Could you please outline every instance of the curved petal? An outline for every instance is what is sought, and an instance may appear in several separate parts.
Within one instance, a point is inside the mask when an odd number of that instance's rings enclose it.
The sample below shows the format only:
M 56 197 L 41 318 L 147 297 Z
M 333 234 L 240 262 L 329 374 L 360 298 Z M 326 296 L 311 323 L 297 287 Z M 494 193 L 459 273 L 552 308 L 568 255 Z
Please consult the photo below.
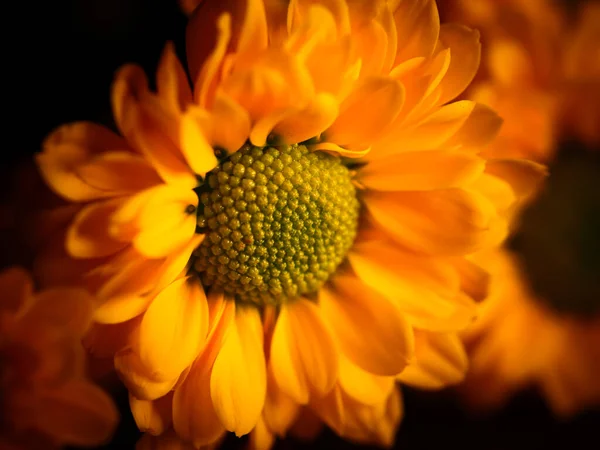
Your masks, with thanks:
M 185 72 L 180 62 L 175 53 L 175 49 L 172 42 L 168 42 L 165 47 L 158 66 L 156 83 L 158 95 L 163 99 L 165 104 L 171 112 L 177 113 L 185 109 L 192 101 L 192 92 Z
M 248 434 L 254 427 L 258 421 L 264 405 L 266 394 L 266 366 L 263 348 L 263 335 L 259 311 L 254 308 L 238 308 L 235 319 L 224 338 L 223 343 L 213 367 L 210 383 L 210 391 L 216 414 L 227 430 L 234 432 L 238 436 Z
M 384 77 L 370 77 L 365 80 L 363 84 L 347 97 L 340 106 L 340 111 L 336 120 L 325 132 L 326 140 L 342 146 L 349 145 L 353 146 L 370 145 L 394 120 L 401 110 L 404 100 L 404 89 L 401 83 L 395 80 Z
M 412 328 L 396 305 L 375 291 L 371 290 L 357 278 L 346 276 L 339 276 L 334 279 L 335 291 L 328 288 L 321 289 L 319 300 L 319 306 L 344 354 L 359 367 L 374 374 L 388 376 L 401 372 L 411 359 L 414 347 Z
M 409 152 L 392 155 L 386 158 L 378 158 L 359 170 L 358 179 L 366 188 L 385 191 L 413 191 L 430 190 L 457 187 L 468 184 L 475 180 L 485 170 L 485 160 L 474 155 L 450 150 L 441 150 L 437 151 Z
M 262 417 L 268 429 L 273 433 L 281 437 L 285 436 L 287 432 L 298 416 L 300 406 L 280 389 L 275 381 L 271 363 L 269 363 L 267 369 L 267 395 L 262 415 Z
M 156 379 L 170 379 L 177 376 L 195 360 L 204 345 L 208 330 L 208 307 L 206 297 L 199 281 L 194 277 L 187 277 L 175 281 L 167 287 L 153 300 L 143 317 L 140 327 L 139 357 L 142 363 Z
M 310 397 L 311 391 L 315 391 L 316 395 L 325 395 L 333 386 L 337 377 L 338 362 L 336 346 L 328 329 L 320 314 L 319 307 L 314 303 L 305 299 L 299 299 L 291 303 L 283 306 L 278 317 L 272 340 L 270 362 L 275 381 L 282 390 L 293 399 L 301 404 L 307 403 Z
M 224 93 L 217 91 L 211 113 L 211 144 L 215 147 L 225 148 L 230 154 L 241 148 L 248 138 L 250 131 L 250 119 L 247 112 L 239 105 Z
M 503 120 L 496 112 L 487 106 L 477 103 L 469 116 L 458 131 L 447 141 L 443 145 L 450 148 L 457 146 L 462 150 L 469 151 L 469 150 L 478 151 L 494 140 L 501 128 Z
M 208 172 L 217 166 L 218 162 L 213 149 L 204 133 L 204 131 L 195 116 L 193 111 L 189 111 L 183 115 L 181 122 L 181 150 L 194 173 L 203 177 Z
M 481 50 L 480 35 L 478 31 L 458 24 L 444 24 L 440 29 L 440 39 L 441 43 L 451 50 L 451 61 L 447 72 L 440 84 L 441 92 L 439 103 L 443 104 L 453 99 L 463 92 L 473 79 L 479 67 Z
M 395 378 L 390 376 L 386 377 L 371 374 L 354 364 L 345 357 L 340 357 L 339 386 L 351 397 L 355 400 L 366 405 L 374 405 L 385 401 L 395 387 Z
M 439 389 L 462 381 L 468 368 L 468 357 L 460 340 L 456 334 L 437 334 L 421 332 L 415 332 L 415 360 L 397 377 L 401 382 L 424 389 Z
M 548 174 L 548 169 L 543 165 L 527 160 L 490 160 L 486 166 L 485 172 L 498 178 L 508 183 L 515 193 L 518 199 L 526 199 L 533 195 L 541 185 L 543 180 Z
M 128 244 L 115 239 L 110 234 L 110 222 L 113 216 L 123 203 L 121 199 L 90 204 L 78 212 L 67 232 L 65 244 L 68 253 L 75 258 L 97 258 L 111 255 L 125 248 Z
M 397 31 L 398 47 L 396 59 L 396 64 L 414 57 L 418 57 L 422 56 L 429 57 L 433 52 L 437 42 L 440 31 L 440 24 L 438 12 L 435 0 L 421 0 L 405 1 L 396 2 L 396 8 L 392 3 L 391 7 L 394 12 L 394 17 Z
M 437 255 L 467 254 L 476 251 L 487 241 L 491 232 L 491 223 L 496 213 L 492 205 L 482 196 L 476 193 L 458 189 L 446 189 L 426 192 L 366 192 L 364 198 L 367 209 L 381 228 L 395 241 L 406 247 L 426 254 Z
M 172 409 L 172 394 L 167 395 L 153 401 L 149 400 L 140 400 L 129 393 L 129 402 L 130 408 L 137 426 L 140 431 L 156 436 L 163 434 L 169 427 L 171 423 Z
M 179 378 L 175 377 L 173 379 L 160 381 L 152 378 L 142 364 L 137 354 L 129 347 L 118 352 L 115 356 L 114 361 L 115 369 L 120 378 L 130 393 L 140 400 L 154 400 L 166 395 L 176 384 Z

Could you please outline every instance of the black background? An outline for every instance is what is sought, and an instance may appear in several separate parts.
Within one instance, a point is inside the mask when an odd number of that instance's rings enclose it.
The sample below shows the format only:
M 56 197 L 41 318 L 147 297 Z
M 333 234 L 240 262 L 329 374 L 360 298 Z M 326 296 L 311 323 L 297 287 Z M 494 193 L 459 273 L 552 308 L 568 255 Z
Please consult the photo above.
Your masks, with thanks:
M 110 84 L 116 69 L 126 62 L 139 63 L 152 78 L 165 40 L 174 40 L 179 55 L 183 56 L 186 18 L 179 10 L 175 0 L 52 0 L 28 2 L 20 1 L 3 3 L 3 80 L 3 127 L 1 184 L 3 197 L 10 196 L 10 181 L 19 164 L 30 160 L 31 155 L 38 151 L 43 137 L 61 123 L 78 120 L 91 120 L 110 125 L 112 121 L 109 98 Z M 597 448 L 597 429 L 600 425 L 600 413 L 588 411 L 569 421 L 559 421 L 553 418 L 540 398 L 533 393 L 525 393 L 517 397 L 503 410 L 488 416 L 476 415 L 463 409 L 452 391 L 437 393 L 421 393 L 404 389 L 406 415 L 399 431 L 396 448 L 411 449 L 459 448 L 463 450 L 508 449 L 539 450 L 559 448 Z M 106 449 L 132 449 L 138 435 L 128 409 L 126 395 L 123 391 L 118 395 L 123 421 L 113 441 Z M 286 441 L 278 444 L 279 448 L 356 448 L 327 432 L 314 444 Z M 226 448 L 237 448 L 243 443 L 233 437 L 226 442 Z

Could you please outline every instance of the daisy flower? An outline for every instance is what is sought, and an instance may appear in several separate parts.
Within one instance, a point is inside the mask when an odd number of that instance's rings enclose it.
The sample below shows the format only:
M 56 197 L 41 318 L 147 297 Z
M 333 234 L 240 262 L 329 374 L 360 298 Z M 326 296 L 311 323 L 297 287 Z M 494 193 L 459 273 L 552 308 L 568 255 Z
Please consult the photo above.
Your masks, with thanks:
M 542 166 L 523 160 L 487 159 L 480 152 L 494 137 L 502 122 L 492 110 L 471 100 L 453 101 L 468 86 L 479 66 L 479 33 L 461 25 L 440 25 L 435 2 L 428 0 L 377 1 L 233 0 L 202 2 L 191 16 L 187 32 L 187 63 L 193 88 L 169 45 L 159 65 L 154 94 L 140 69 L 130 65 L 119 71 L 113 89 L 113 108 L 122 137 L 90 124 L 70 125 L 49 138 L 38 161 L 49 185 L 77 205 L 55 213 L 57 236 L 41 257 L 37 268 L 48 283 L 58 279 L 84 285 L 100 298 L 96 324 L 86 342 L 96 355 L 114 355 L 115 368 L 131 394 L 131 407 L 139 427 L 162 438 L 143 440 L 149 447 L 175 437 L 196 448 L 217 443 L 228 430 L 239 436 L 253 432 L 250 441 L 255 448 L 268 448 L 276 436 L 283 436 L 307 409 L 342 436 L 358 441 L 390 445 L 402 411 L 396 381 L 435 389 L 460 380 L 466 369 L 466 357 L 456 333 L 470 323 L 487 286 L 487 274 L 468 260 L 467 255 L 500 243 L 505 237 L 512 204 L 545 174 Z
M 501 248 L 476 255 L 473 259 L 492 275 L 489 297 L 481 304 L 478 321 L 463 334 L 472 363 L 463 390 L 470 403 L 482 407 L 499 407 L 520 389 L 538 387 L 555 414 L 568 415 L 600 403 L 600 382 L 597 377 L 600 358 L 600 323 L 597 318 L 600 289 L 597 280 L 597 258 L 592 256 L 597 245 L 597 228 L 600 201 L 597 194 L 598 161 L 592 149 L 600 142 L 597 125 L 600 121 L 600 37 L 597 26 L 600 10 L 596 4 L 583 5 L 575 17 L 570 18 L 551 2 L 542 0 L 531 2 L 457 2 L 448 15 L 481 28 L 483 41 L 489 49 L 488 57 L 469 93 L 470 98 L 488 101 L 506 120 L 497 140 L 484 152 L 490 156 L 526 157 L 541 162 L 552 161 L 548 185 L 524 214 L 515 230 L 516 252 Z M 588 144 L 588 151 L 580 151 L 574 143 L 562 145 L 560 141 L 571 138 Z
M 80 341 L 91 321 L 93 302 L 87 291 L 75 288 L 53 288 L 34 293 L 29 273 L 19 268 L 10 268 L 0 273 L 0 351 L 0 412 L 2 419 L 0 426 L 0 447 L 8 449 L 51 449 L 60 448 L 64 445 L 95 446 L 106 442 L 116 428 L 118 413 L 110 397 L 85 378 L 85 353 Z

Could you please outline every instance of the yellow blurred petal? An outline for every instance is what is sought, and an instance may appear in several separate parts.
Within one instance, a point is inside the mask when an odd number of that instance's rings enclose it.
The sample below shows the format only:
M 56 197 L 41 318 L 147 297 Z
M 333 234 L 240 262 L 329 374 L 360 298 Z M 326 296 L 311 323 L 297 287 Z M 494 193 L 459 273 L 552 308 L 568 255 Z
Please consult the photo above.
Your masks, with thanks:
M 112 217 L 121 205 L 123 200 L 114 200 L 90 204 L 82 209 L 75 217 L 67 232 L 65 245 L 67 250 L 70 255 L 76 258 L 96 258 L 111 255 L 126 247 L 127 243 L 116 240 L 109 234 L 110 222 Z
M 107 442 L 115 431 L 118 420 L 118 412 L 110 397 L 99 388 L 86 381 L 80 380 L 73 380 L 55 389 L 49 390 L 42 390 L 36 394 L 35 412 L 31 415 L 37 429 L 61 442 L 77 446 L 97 446 Z
M 224 338 L 223 344 L 215 361 L 211 375 L 210 390 L 216 413 L 227 430 L 234 432 L 238 437 L 247 434 L 255 427 L 264 405 L 266 393 L 266 366 L 263 345 L 263 337 L 261 321 L 259 311 L 254 308 L 237 308 L 235 321 L 231 325 Z
M 438 151 L 410 152 L 396 154 L 385 158 L 375 159 L 359 171 L 358 179 L 366 188 L 385 191 L 405 191 L 430 190 L 457 187 L 468 184 L 476 179 L 483 171 L 485 167 L 485 162 L 482 158 L 472 155 L 455 151 L 442 150 Z
M 440 23 L 436 3 L 432 0 L 402 0 L 391 3 L 390 7 L 394 13 L 394 17 L 396 25 L 398 44 L 397 49 L 396 64 L 414 57 L 429 56 L 433 53 L 438 37 L 440 30 Z
M 283 392 L 278 386 L 274 378 L 271 361 L 267 368 L 267 395 L 262 415 L 265 424 L 272 433 L 281 437 L 285 436 L 288 430 L 296 419 L 298 415 L 300 407 L 294 400 Z
M 318 395 L 323 395 L 331 389 L 336 380 L 338 366 L 336 346 L 316 304 L 306 299 L 299 299 L 291 303 L 283 306 L 278 317 L 272 339 L 270 363 L 273 371 L 274 378 L 280 388 L 293 399 L 299 403 L 303 404 L 307 403 L 313 390 Z
M 476 193 L 457 189 L 447 189 L 425 192 L 366 192 L 364 198 L 366 207 L 380 227 L 393 239 L 400 244 L 416 251 L 434 255 L 466 254 L 477 250 L 487 239 L 491 220 L 495 214 L 491 204 L 484 198 Z M 442 228 L 439 223 L 445 224 Z
M 51 147 L 66 144 L 81 148 L 85 154 L 90 155 L 107 151 L 130 149 L 126 140 L 106 127 L 92 122 L 80 121 L 62 125 L 50 133 L 44 140 L 42 146 L 45 152 L 52 153 Z
M 478 265 L 464 258 L 459 258 L 453 261 L 453 263 L 457 270 L 460 278 L 461 289 L 476 302 L 483 301 L 488 296 L 490 279 L 490 273 L 488 272 Z
M 208 330 L 208 307 L 206 297 L 199 281 L 194 276 L 177 280 L 163 290 L 152 302 L 143 317 L 140 328 L 140 339 L 139 350 L 140 360 L 155 379 L 171 379 L 177 376 L 195 360 L 204 344 Z
M 413 353 L 413 336 L 411 327 L 399 309 L 390 301 L 369 288 L 356 278 L 345 276 L 335 278 L 335 291 L 323 288 L 319 297 L 319 306 L 344 354 L 359 367 L 374 374 L 387 376 L 399 373 L 407 364 Z
M 415 332 L 415 360 L 402 373 L 398 375 L 398 379 L 404 383 L 424 389 L 439 389 L 462 381 L 468 368 L 468 361 L 466 353 L 458 336 L 454 334 L 438 334 L 423 332 Z
M 131 394 L 141 400 L 155 400 L 165 395 L 174 387 L 178 380 L 177 376 L 170 380 L 163 380 L 161 381 L 153 379 L 148 372 L 143 366 L 137 354 L 131 348 L 127 348 L 120 351 L 116 354 L 114 359 L 115 369 L 120 378 Z
M 369 77 L 340 104 L 340 111 L 336 120 L 330 128 L 325 131 L 326 141 L 343 146 L 350 145 L 354 146 L 369 145 L 393 122 L 402 107 L 404 99 L 404 88 L 398 81 L 382 77 Z
M 172 405 L 172 395 L 167 395 L 156 400 L 141 400 L 130 394 L 129 395 L 129 404 L 138 429 L 142 432 L 151 434 L 155 436 L 163 434 L 167 430 L 171 423 Z
M 443 104 L 453 99 L 463 92 L 473 79 L 479 67 L 480 61 L 481 45 L 479 39 L 480 35 L 478 31 L 458 24 L 443 24 L 440 29 L 440 40 L 442 44 L 451 50 L 451 62 L 447 72 L 440 84 L 442 94 L 439 103 Z
M 244 21 L 241 29 L 237 47 L 237 54 L 241 65 L 246 61 L 252 61 L 263 51 L 268 47 L 268 33 L 264 0 L 245 0 L 246 6 Z
M 172 42 L 168 42 L 163 51 L 157 70 L 157 79 L 156 83 L 158 95 L 163 99 L 170 111 L 176 113 L 182 110 L 192 102 L 192 92 L 185 72 L 175 52 L 174 46 Z
M 26 270 L 19 267 L 12 267 L 5 270 L 0 273 L 0 292 L 2 292 L 0 299 L 0 311 L 3 313 L 16 314 L 26 306 L 27 299 L 31 298 L 33 290 L 33 285 L 31 277 Z
M 505 85 L 520 87 L 525 86 L 533 82 L 535 77 L 535 70 L 532 65 L 532 61 L 525 48 L 515 41 L 497 39 L 491 41 L 487 49 L 488 65 L 495 82 Z
M 357 243 L 347 257 L 358 277 L 373 289 L 394 301 L 398 308 L 405 313 L 408 320 L 417 327 L 437 331 L 452 331 L 462 329 L 472 321 L 476 311 L 474 302 L 459 294 L 460 283 L 454 267 L 445 261 L 416 255 L 398 248 L 385 241 Z
M 395 381 L 394 377 L 384 377 L 375 375 L 363 370 L 344 357 L 340 357 L 339 383 L 343 390 L 352 398 L 361 403 L 371 405 L 377 404 L 383 401 L 388 397 L 395 385 Z
M 547 168 L 540 164 L 526 160 L 493 160 L 488 162 L 485 172 L 503 180 L 509 184 L 519 199 L 526 199 L 535 193 L 538 188 L 541 187 L 541 183 L 548 174 Z
M 268 428 L 263 418 L 260 417 L 255 427 L 250 434 L 248 444 L 248 450 L 270 450 L 275 442 L 275 437 L 271 431 Z

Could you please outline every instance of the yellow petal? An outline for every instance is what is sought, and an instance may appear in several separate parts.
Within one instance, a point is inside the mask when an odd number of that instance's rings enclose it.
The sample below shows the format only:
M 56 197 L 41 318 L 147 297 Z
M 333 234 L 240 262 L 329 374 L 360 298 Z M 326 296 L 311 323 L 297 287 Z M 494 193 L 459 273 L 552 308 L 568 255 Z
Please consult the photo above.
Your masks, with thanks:
M 122 200 L 115 200 L 90 204 L 82 209 L 75 217 L 67 232 L 65 245 L 67 250 L 70 255 L 76 258 L 96 258 L 111 255 L 126 247 L 127 243 L 116 240 L 110 236 L 109 231 L 111 218 L 122 204 Z
M 462 381 L 466 373 L 468 365 L 467 355 L 459 338 L 454 334 L 438 334 L 422 332 L 415 332 L 415 360 L 397 377 L 401 382 L 424 389 L 438 389 Z
M 197 174 L 203 177 L 208 172 L 217 166 L 218 162 L 213 149 L 209 143 L 199 123 L 196 119 L 192 112 L 188 112 L 182 117 L 181 128 L 181 133 L 182 137 L 181 141 L 182 147 L 182 151 L 192 170 Z
M 479 67 L 480 61 L 481 45 L 479 39 L 480 35 L 478 31 L 458 24 L 443 24 L 440 29 L 440 40 L 442 44 L 451 50 L 451 62 L 444 78 L 440 84 L 442 94 L 439 100 L 439 104 L 443 104 L 453 99 L 463 92 L 466 87 L 471 83 Z
M 180 62 L 175 53 L 175 49 L 172 42 L 168 42 L 163 51 L 157 70 L 157 80 L 156 85 L 159 96 L 163 99 L 169 110 L 175 113 L 185 109 L 192 101 L 192 94 L 186 74 Z
M 369 153 L 371 149 L 371 147 L 356 149 L 349 149 L 341 147 L 336 144 L 331 143 L 327 142 L 322 142 L 309 147 L 313 150 L 317 150 L 326 152 L 336 154 L 343 157 L 352 158 L 359 158 L 363 157 Z
M 335 291 L 326 288 L 320 292 L 319 305 L 343 352 L 351 361 L 361 368 L 374 374 L 387 376 L 399 373 L 407 364 L 413 353 L 413 336 L 411 327 L 399 309 L 387 299 L 369 288 L 356 278 L 345 276 L 335 278 Z
M 247 112 L 239 105 L 224 93 L 217 91 L 211 113 L 211 123 L 212 127 L 211 134 L 211 144 L 215 147 L 226 149 L 230 154 L 241 148 L 248 138 L 250 131 L 250 119 Z
M 141 400 L 130 394 L 129 395 L 129 404 L 136 424 L 141 432 L 148 433 L 155 436 L 163 434 L 167 430 L 171 423 L 172 407 L 172 393 L 153 401 L 147 400 Z
M 526 199 L 533 195 L 540 186 L 541 188 L 541 183 L 548 174 L 548 169 L 544 166 L 528 160 L 493 160 L 488 162 L 485 172 L 499 178 L 509 184 L 519 199 Z
M 262 417 L 260 417 L 255 427 L 250 434 L 248 444 L 248 450 L 270 450 L 275 442 L 275 437 L 271 431 L 270 431 Z
M 115 119 L 122 133 L 135 148 L 139 150 L 166 182 L 176 184 L 193 189 L 197 182 L 195 176 L 188 166 L 179 148 L 179 124 L 176 118 L 170 114 L 155 96 L 151 95 L 148 89 L 147 80 L 141 68 L 131 65 L 126 65 L 119 70 L 114 81 L 112 91 L 112 101 Z
M 438 151 L 410 152 L 396 154 L 385 158 L 378 158 L 359 170 L 358 181 L 367 188 L 385 191 L 406 191 L 429 190 L 457 187 L 468 184 L 476 179 L 483 171 L 485 167 L 485 161 L 477 156 L 455 151 L 442 150 Z
M 451 147 L 457 146 L 462 150 L 472 150 L 479 151 L 496 137 L 502 125 L 503 120 L 495 111 L 484 105 L 477 103 L 467 119 L 460 128 L 449 140 L 444 143 L 444 146 Z
M 357 243 L 347 257 L 358 277 L 366 284 L 383 295 L 394 301 L 398 308 L 405 313 L 408 320 L 417 327 L 437 331 L 461 330 L 473 320 L 476 311 L 474 302 L 459 294 L 460 282 L 453 265 L 439 259 L 419 256 L 399 248 L 385 241 L 374 241 Z
M 266 367 L 263 345 L 263 335 L 259 311 L 254 308 L 239 308 L 236 312 L 236 317 L 224 338 L 223 344 L 215 361 L 211 375 L 210 390 L 216 413 L 227 430 L 234 432 L 238 436 L 248 434 L 255 426 L 260 416 L 264 404 L 266 393 Z
M 109 298 L 99 305 L 94 312 L 94 321 L 103 324 L 115 324 L 127 321 L 138 316 L 145 311 L 154 297 L 147 295 L 124 294 Z
M 0 310 L 2 313 L 7 312 L 11 314 L 16 314 L 25 307 L 28 299 L 30 299 L 33 291 L 33 284 L 30 275 L 23 269 L 19 267 L 12 267 L 1 272 L 0 275 L 0 292 L 2 292 L 0 300 Z
M 35 410 L 31 418 L 34 422 L 37 429 L 60 442 L 76 446 L 97 446 L 107 442 L 115 431 L 118 420 L 118 412 L 109 396 L 97 387 L 90 383 L 82 380 L 74 380 L 55 389 L 49 390 L 42 390 L 36 394 L 36 401 Z
M 131 348 L 127 348 L 120 351 L 116 354 L 114 359 L 115 369 L 120 378 L 131 394 L 137 398 L 143 400 L 155 400 L 165 395 L 174 387 L 178 380 L 177 376 L 169 380 L 156 380 L 152 378 L 148 372 L 143 366 L 137 354 Z
M 394 12 L 394 17 L 397 31 L 398 47 L 396 59 L 396 64 L 414 57 L 424 56 L 427 57 L 432 54 L 438 39 L 438 35 L 440 31 L 440 26 L 439 17 L 435 1 L 431 0 L 425 0 L 405 1 L 396 2 L 397 7 L 392 3 L 391 8 Z
M 300 299 L 282 307 L 275 328 L 272 340 L 270 362 L 275 380 L 280 388 L 293 399 L 299 403 L 304 404 L 308 402 L 312 391 L 317 395 L 323 395 L 331 389 L 337 378 L 338 363 L 336 346 L 330 333 L 320 314 L 319 307 L 314 303 L 305 299 Z
M 300 408 L 298 404 L 283 392 L 278 386 L 274 378 L 272 366 L 270 361 L 267 368 L 267 395 L 262 415 L 265 424 L 272 433 L 281 437 L 285 436 L 288 430 L 297 418 Z
M 244 20 L 240 32 L 237 48 L 237 56 L 241 65 L 246 61 L 253 61 L 263 51 L 268 47 L 268 33 L 264 0 L 245 0 L 246 7 Z
M 340 111 L 336 120 L 330 128 L 325 131 L 326 141 L 343 146 L 350 145 L 354 146 L 369 145 L 380 135 L 383 130 L 393 122 L 402 107 L 404 99 L 404 89 L 400 83 L 392 79 L 381 77 L 370 77 L 342 102 Z
M 319 135 L 334 122 L 338 112 L 338 107 L 337 102 L 332 95 L 320 92 L 308 106 L 289 115 L 275 125 L 272 131 L 276 135 L 286 144 L 299 143 Z
M 139 349 L 140 361 L 149 371 L 154 379 L 170 379 L 177 376 L 195 360 L 204 344 L 208 330 L 208 307 L 206 297 L 199 281 L 194 276 L 177 280 L 163 290 L 152 302 L 143 317 L 140 328 L 140 340 Z
M 379 403 L 385 401 L 395 386 L 395 381 L 394 377 L 385 377 L 374 375 L 362 369 L 350 361 L 345 357 L 340 357 L 339 385 L 352 398 L 361 403 L 368 405 L 374 405 Z
M 495 214 L 492 205 L 484 198 L 476 193 L 457 189 L 446 189 L 426 192 L 366 192 L 365 197 L 365 204 L 377 223 L 390 237 L 403 246 L 427 254 L 466 254 L 477 250 L 487 239 L 491 221 Z

